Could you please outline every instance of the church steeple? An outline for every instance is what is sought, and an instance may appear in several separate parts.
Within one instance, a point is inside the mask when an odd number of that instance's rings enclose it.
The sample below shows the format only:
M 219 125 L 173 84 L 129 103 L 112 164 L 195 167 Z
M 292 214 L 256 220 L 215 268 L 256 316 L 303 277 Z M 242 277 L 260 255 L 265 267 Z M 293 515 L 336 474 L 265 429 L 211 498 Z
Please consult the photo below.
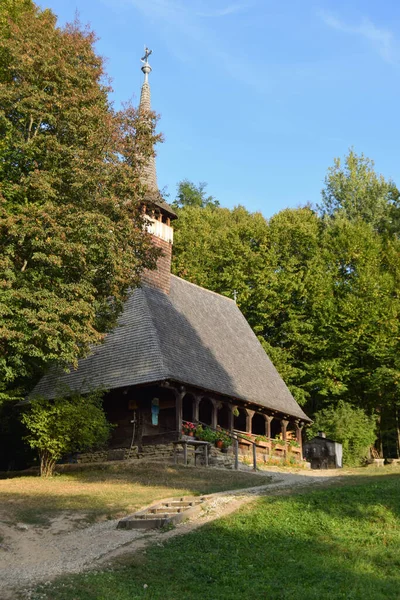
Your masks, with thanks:
M 151 234 L 154 245 L 162 251 L 155 270 L 146 270 L 142 276 L 142 284 L 161 290 L 168 295 L 170 290 L 171 266 L 173 235 L 173 229 L 170 222 L 177 217 L 171 206 L 164 201 L 158 189 L 155 157 L 151 156 L 143 168 L 141 179 L 142 184 L 147 188 L 143 200 L 147 233 Z M 152 51 L 146 47 L 144 55 L 141 60 L 143 64 L 141 69 L 144 74 L 144 81 L 142 85 L 139 108 L 139 113 L 144 116 L 151 111 L 151 99 L 149 79 L 151 68 L 148 59 Z
M 163 200 L 158 188 L 155 155 L 148 159 L 147 163 L 143 168 L 141 181 L 146 187 L 146 193 L 145 198 L 146 204 L 151 210 L 155 209 L 158 215 L 161 214 L 161 221 L 166 222 L 175 219 L 177 216 L 170 205 Z M 141 90 L 139 109 L 139 113 L 144 114 L 151 112 L 151 94 L 149 80 L 149 75 L 152 69 L 148 61 L 149 56 L 153 53 L 145 46 L 145 54 L 141 59 L 142 65 L 141 69 L 144 75 L 144 79 Z
M 141 69 L 144 74 L 144 79 L 141 90 L 141 94 L 139 108 L 139 112 L 143 114 L 149 113 L 151 110 L 151 95 L 148 77 L 152 69 L 148 61 L 148 58 L 152 52 L 146 46 L 145 53 L 141 60 L 143 64 Z M 160 196 L 157 183 L 156 164 L 155 157 L 151 156 L 143 170 L 143 184 L 145 184 L 149 195 L 152 196 Z

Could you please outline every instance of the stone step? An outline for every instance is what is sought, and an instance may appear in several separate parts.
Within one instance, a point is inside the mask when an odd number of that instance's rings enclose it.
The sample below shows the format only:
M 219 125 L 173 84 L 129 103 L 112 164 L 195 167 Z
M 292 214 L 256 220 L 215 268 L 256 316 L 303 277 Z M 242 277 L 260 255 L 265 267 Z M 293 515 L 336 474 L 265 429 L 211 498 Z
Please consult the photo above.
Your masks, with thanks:
M 202 502 L 199 500 L 197 501 L 174 501 L 166 503 L 163 503 L 163 506 L 168 507 L 186 507 L 193 506 Z
M 176 498 L 153 505 L 146 508 L 120 520 L 116 528 L 133 529 L 148 529 L 159 528 L 169 524 L 177 524 L 184 519 L 194 515 L 201 509 L 201 505 L 204 501 L 204 498 L 192 498 L 188 499 L 184 498 Z
M 157 514 L 167 512 L 171 514 L 174 514 L 182 512 L 182 509 L 178 507 L 174 508 L 175 507 L 162 507 L 160 508 L 156 508 L 149 511 L 152 514 Z

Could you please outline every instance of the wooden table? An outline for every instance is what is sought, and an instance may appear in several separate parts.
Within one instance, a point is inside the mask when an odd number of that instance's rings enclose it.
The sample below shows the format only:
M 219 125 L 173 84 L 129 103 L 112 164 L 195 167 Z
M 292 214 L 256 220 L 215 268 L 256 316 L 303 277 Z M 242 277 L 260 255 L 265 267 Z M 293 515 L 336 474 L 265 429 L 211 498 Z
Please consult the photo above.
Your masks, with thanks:
M 205 462 L 205 466 L 208 467 L 209 465 L 209 448 L 210 444 L 209 442 L 192 439 L 183 439 L 173 442 L 174 446 L 174 463 L 177 464 L 177 446 L 178 444 L 182 445 L 183 449 L 183 453 L 184 463 L 187 467 L 187 446 L 195 446 L 195 467 L 197 463 L 197 457 L 200 453 L 204 456 Z

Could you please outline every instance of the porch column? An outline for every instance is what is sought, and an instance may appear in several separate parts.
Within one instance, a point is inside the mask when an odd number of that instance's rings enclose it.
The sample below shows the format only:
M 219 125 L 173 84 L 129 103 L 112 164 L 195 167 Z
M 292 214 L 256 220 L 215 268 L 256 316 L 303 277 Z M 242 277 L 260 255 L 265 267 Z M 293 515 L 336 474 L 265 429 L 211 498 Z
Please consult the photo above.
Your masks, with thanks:
M 175 389 L 176 405 L 176 430 L 179 434 L 180 436 L 182 429 L 182 415 L 183 397 L 184 397 L 186 393 L 186 389 L 182 386 L 178 389 L 179 390 Z
M 287 427 L 289 422 L 287 420 L 283 419 L 281 420 L 282 434 L 282 438 L 285 442 L 287 438 Z
M 212 405 L 211 425 L 211 427 L 215 429 L 217 428 L 218 420 L 218 404 L 216 400 L 215 399 L 211 399 Z
M 234 417 L 233 412 L 234 408 L 232 404 L 230 403 L 227 404 L 228 408 L 228 429 L 229 431 L 233 431 L 234 425 Z
M 274 417 L 272 416 L 267 415 L 265 416 L 266 420 L 266 432 L 265 434 L 267 438 L 271 438 L 271 423 Z
M 300 446 L 301 449 L 302 447 L 302 430 L 304 426 L 304 423 L 302 422 L 296 422 L 296 439 Z
M 255 413 L 255 411 L 246 409 L 246 433 L 250 433 L 251 435 L 252 427 L 252 420 Z
M 196 424 L 199 420 L 199 412 L 200 396 L 196 395 L 194 396 L 193 407 L 193 420 Z

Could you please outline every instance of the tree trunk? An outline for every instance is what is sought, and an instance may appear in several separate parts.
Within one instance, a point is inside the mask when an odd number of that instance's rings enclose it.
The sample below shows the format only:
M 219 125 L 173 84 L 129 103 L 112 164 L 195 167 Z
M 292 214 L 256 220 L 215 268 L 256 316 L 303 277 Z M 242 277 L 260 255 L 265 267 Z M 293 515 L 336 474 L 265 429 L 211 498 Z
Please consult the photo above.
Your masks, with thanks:
M 382 409 L 380 406 L 377 410 L 378 414 L 378 420 L 377 418 L 378 426 L 378 438 L 377 442 L 379 457 L 383 458 L 383 453 L 382 432 Z
M 399 412 L 398 407 L 396 404 L 394 407 L 395 418 L 396 430 L 396 450 L 397 458 L 400 458 L 400 438 L 399 417 Z
M 51 477 L 54 473 L 56 462 L 52 455 L 47 451 L 42 451 L 40 454 L 40 477 Z

